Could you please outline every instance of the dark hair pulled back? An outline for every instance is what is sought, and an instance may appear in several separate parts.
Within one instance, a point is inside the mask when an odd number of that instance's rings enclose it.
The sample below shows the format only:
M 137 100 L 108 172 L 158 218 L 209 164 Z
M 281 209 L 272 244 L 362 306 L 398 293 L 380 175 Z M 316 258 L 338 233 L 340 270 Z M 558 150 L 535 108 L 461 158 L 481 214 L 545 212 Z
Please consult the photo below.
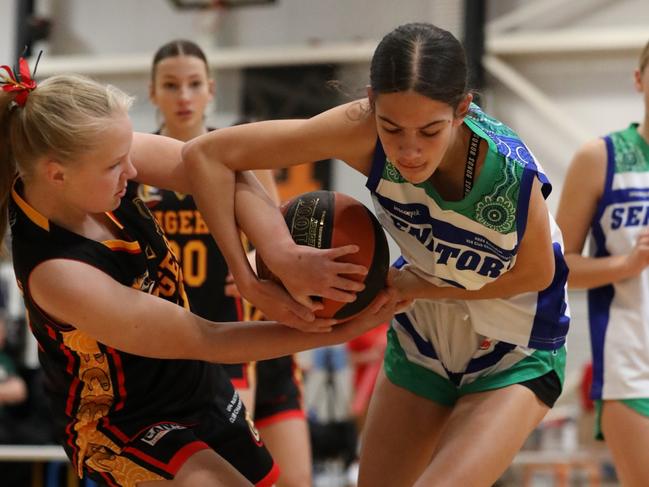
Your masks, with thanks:
M 444 102 L 456 109 L 467 92 L 467 70 L 464 50 L 459 41 L 448 31 L 427 23 L 408 23 L 398 27 L 383 38 L 375 50 L 371 63 L 370 74 L 370 85 L 375 94 L 413 91 L 434 100 Z

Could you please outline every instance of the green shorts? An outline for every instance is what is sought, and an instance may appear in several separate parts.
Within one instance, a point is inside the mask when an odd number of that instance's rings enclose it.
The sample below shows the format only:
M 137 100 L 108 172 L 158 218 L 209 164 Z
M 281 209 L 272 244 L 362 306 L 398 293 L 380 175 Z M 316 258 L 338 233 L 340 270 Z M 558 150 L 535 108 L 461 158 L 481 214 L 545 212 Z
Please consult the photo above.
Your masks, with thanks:
M 642 415 L 642 416 L 649 417 L 649 398 L 637 398 L 635 399 L 612 399 L 606 401 L 617 401 L 627 406 Z M 601 426 L 602 404 L 603 400 L 596 400 L 594 401 L 596 417 L 595 416 L 594 435 L 595 439 L 604 440 L 603 432 Z
M 526 382 L 543 376 L 551 372 L 555 372 L 562 387 L 564 380 L 566 354 L 565 347 L 552 351 L 537 350 L 531 355 L 517 362 L 508 369 L 492 373 L 488 372 L 469 383 L 457 387 L 449 378 L 444 377 L 429 369 L 408 360 L 392 327 L 388 332 L 388 343 L 385 356 L 384 368 L 387 377 L 395 384 L 413 393 L 445 406 L 453 407 L 458 399 L 468 394 L 503 388 L 510 385 Z

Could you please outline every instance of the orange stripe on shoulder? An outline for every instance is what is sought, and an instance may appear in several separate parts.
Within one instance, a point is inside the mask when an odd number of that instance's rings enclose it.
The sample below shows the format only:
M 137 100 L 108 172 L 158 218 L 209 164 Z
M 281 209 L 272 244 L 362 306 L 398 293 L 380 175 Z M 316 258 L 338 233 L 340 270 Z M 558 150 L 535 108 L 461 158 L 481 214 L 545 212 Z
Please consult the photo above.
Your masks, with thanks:
M 15 189 L 15 181 L 11 191 L 12 197 L 16 203 L 29 219 L 34 223 L 48 232 L 50 230 L 49 221 L 46 217 L 30 206 L 18 193 Z
M 107 240 L 100 242 L 104 245 L 112 250 L 117 251 L 123 251 L 134 254 L 141 253 L 140 243 L 136 241 L 112 240 Z

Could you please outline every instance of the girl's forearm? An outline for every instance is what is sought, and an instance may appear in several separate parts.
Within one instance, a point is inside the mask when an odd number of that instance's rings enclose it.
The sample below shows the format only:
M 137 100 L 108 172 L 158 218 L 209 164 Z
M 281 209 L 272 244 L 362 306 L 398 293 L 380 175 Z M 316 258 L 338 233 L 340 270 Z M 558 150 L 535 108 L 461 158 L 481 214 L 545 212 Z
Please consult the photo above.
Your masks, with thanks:
M 567 254 L 565 257 L 570 270 L 568 281 L 570 287 L 577 289 L 589 289 L 599 287 L 637 276 L 642 269 L 633 267 L 628 265 L 627 255 L 619 255 L 595 258 L 591 257 L 586 257 L 576 254 Z

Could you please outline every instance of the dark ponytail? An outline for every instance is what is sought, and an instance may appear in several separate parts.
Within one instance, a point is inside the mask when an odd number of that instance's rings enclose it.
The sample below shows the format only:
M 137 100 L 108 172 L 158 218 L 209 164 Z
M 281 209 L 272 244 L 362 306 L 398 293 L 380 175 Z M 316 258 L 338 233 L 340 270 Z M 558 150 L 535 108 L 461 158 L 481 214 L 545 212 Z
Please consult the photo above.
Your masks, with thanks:
M 460 43 L 450 32 L 426 23 L 410 23 L 398 27 L 384 37 L 375 50 L 370 67 L 370 85 L 375 94 L 401 92 L 410 90 L 434 100 L 444 102 L 455 109 L 467 93 L 467 73 L 465 53 Z
M 152 81 L 155 81 L 156 70 L 158 63 L 167 58 L 181 56 L 192 56 L 202 60 L 205 65 L 206 70 L 209 74 L 209 68 L 206 56 L 203 50 L 195 43 L 191 41 L 183 39 L 176 39 L 165 44 L 158 49 L 154 55 L 151 72 Z

